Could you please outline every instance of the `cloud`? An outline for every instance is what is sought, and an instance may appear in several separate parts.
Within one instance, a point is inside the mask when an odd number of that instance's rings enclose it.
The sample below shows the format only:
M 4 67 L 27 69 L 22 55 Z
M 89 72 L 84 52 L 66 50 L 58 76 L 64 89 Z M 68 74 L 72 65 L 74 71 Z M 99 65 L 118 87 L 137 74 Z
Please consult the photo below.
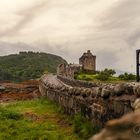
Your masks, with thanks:
M 8 47 L 4 48 L 0 45 L 1 50 L 2 50 L 1 54 L 5 54 L 10 53 L 24 49 L 28 49 L 27 45 L 23 46 L 18 44 L 17 42 L 23 42 L 23 44 L 29 44 L 29 48 L 38 51 L 43 51 L 60 55 L 62 56 L 70 62 L 78 63 L 78 59 L 82 54 L 82 53 L 88 49 L 90 49 L 93 53 L 97 55 L 97 65 L 98 69 L 109 67 L 126 71 L 135 72 L 135 50 L 139 48 L 140 44 L 140 14 L 140 7 L 139 9 L 140 1 L 138 0 L 133 1 L 131 0 L 105 0 L 70 0 L 72 1 L 64 0 L 49 0 L 31 1 L 29 6 L 27 1 L 23 0 L 20 0 L 24 6 L 20 6 L 16 11 L 12 12 L 9 10 L 6 11 L 12 16 L 8 19 L 11 21 L 6 23 L 0 22 L 1 27 L 6 26 L 5 31 L 0 28 L 1 41 L 6 42 Z M 0 19 L 4 19 L 7 17 L 2 17 L 0 14 Z
M 99 28 L 106 31 L 111 30 L 112 30 L 112 34 L 110 36 L 112 35 L 116 37 L 114 38 L 123 38 L 121 39 L 127 42 L 128 46 L 133 47 L 137 44 L 136 43 L 140 38 L 140 26 L 139 28 L 140 20 L 140 14 L 139 16 L 140 11 L 139 4 L 140 6 L 140 1 L 138 0 L 133 1 L 129 0 L 123 0 L 125 1 L 120 1 L 110 9 L 106 15 L 101 19 L 102 25 L 101 24 L 102 28 L 100 26 Z
M 0 32 L 0 36 L 9 36 L 14 35 L 24 28 L 27 24 L 31 22 L 37 15 L 41 14 L 41 12 L 45 7 L 46 9 L 46 5 L 47 1 L 40 1 L 42 2 L 33 5 L 29 7 L 25 8 L 24 9 L 17 12 L 16 15 L 16 16 L 20 17 L 20 20 L 16 22 L 16 23 L 13 27 L 9 28 L 6 30 L 2 32 Z
M 31 46 L 27 44 L 19 42 L 17 43 L 12 43 L 1 41 L 0 42 L 0 49 L 1 47 L 0 55 L 7 55 L 17 53 L 21 51 L 35 51 L 35 49 Z

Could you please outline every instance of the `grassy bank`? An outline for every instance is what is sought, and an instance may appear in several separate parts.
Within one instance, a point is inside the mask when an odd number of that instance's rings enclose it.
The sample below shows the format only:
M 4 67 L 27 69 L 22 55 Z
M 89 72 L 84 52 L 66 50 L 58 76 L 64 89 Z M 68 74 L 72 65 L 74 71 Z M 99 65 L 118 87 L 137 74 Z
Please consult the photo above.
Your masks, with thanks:
M 124 80 L 116 76 L 109 76 L 105 81 L 104 79 L 102 80 L 98 79 L 98 74 L 90 74 L 84 73 L 80 73 L 76 75 L 75 78 L 77 80 L 93 81 L 97 82 L 110 83 L 120 83 L 129 82 L 133 82 L 136 80 Z
M 38 100 L 26 101 L 21 101 L 19 102 L 0 105 L 0 140 L 85 140 L 89 138 L 92 134 L 96 132 L 92 127 L 90 123 L 80 116 L 79 115 L 72 119 L 67 116 L 66 116 L 59 112 L 62 111 L 58 106 L 51 102 L 46 99 L 36 99 Z
M 100 82 L 102 81 L 97 79 L 99 78 L 97 78 L 98 74 L 93 74 L 79 73 L 81 74 L 77 74 L 75 78 L 75 79 L 80 80 L 92 81 L 96 81 Z M 103 82 L 122 82 L 124 81 L 119 78 L 114 76 L 111 76 L 106 80 Z

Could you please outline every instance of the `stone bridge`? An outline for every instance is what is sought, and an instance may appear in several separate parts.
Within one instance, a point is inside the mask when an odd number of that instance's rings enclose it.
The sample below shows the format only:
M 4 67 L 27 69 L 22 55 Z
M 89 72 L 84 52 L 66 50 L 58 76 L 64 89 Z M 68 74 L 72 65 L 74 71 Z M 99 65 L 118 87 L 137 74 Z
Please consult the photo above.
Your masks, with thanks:
M 140 96 L 140 85 L 137 83 L 132 83 L 112 84 L 108 84 L 98 83 L 79 81 L 66 78 L 67 77 L 58 76 L 50 74 L 51 75 L 45 75 L 41 77 L 39 84 L 39 89 L 42 95 L 47 96 L 49 100 L 53 101 L 57 103 L 64 109 L 65 113 L 66 113 L 70 115 L 81 114 L 90 121 L 94 126 L 103 127 L 105 123 L 109 120 L 123 116 L 123 115 L 133 111 L 136 106 L 135 100 Z

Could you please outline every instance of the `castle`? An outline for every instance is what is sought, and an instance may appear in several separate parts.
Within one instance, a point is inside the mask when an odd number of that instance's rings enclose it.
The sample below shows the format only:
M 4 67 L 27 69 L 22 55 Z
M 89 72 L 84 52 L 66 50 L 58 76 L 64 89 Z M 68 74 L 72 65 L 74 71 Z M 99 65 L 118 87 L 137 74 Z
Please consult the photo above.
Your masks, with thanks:
M 70 78 L 72 78 L 73 80 L 75 73 L 82 72 L 94 73 L 96 70 L 96 56 L 93 55 L 90 51 L 89 49 L 87 52 L 83 53 L 83 54 L 79 59 L 79 64 L 67 64 L 69 65 L 64 64 L 60 64 L 57 69 L 57 75 L 60 75 Z
M 92 54 L 89 49 L 87 52 L 83 54 L 81 58 L 79 60 L 79 64 L 82 65 L 82 71 L 87 72 L 91 72 L 91 73 L 96 71 L 96 56 L 92 55 Z

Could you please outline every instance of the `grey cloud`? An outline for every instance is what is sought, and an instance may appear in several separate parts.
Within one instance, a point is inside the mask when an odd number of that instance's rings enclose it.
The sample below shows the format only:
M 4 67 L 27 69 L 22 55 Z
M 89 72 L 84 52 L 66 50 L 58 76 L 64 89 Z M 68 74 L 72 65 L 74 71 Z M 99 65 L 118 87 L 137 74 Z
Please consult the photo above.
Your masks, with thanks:
M 68 52 L 69 51 L 67 51 L 63 48 L 61 47 L 63 46 L 53 46 L 48 43 L 42 44 L 27 44 L 23 42 L 13 43 L 6 42 L 2 41 L 0 41 L 0 48 L 2 48 L 0 52 L 1 57 L 2 55 L 15 54 L 19 53 L 21 51 L 28 51 L 43 52 L 50 53 L 62 56 L 67 56 Z
M 118 58 L 117 53 L 120 53 L 112 50 L 104 50 L 106 49 L 99 51 L 97 53 L 97 67 L 100 69 L 109 68 L 113 68 L 111 69 L 116 68 L 116 63 L 117 63 L 119 59 Z
M 140 7 L 139 9 L 140 3 L 140 1 L 138 0 L 122 0 L 124 1 L 120 1 L 110 9 L 102 19 L 101 18 L 102 24 L 100 28 L 99 26 L 99 29 L 108 30 L 112 30 L 112 35 L 115 35 L 116 39 L 118 37 L 125 41 L 126 41 L 127 45 L 131 47 L 135 46 L 135 45 L 137 41 L 140 37 L 140 26 L 139 28 L 140 21 L 140 17 L 139 12 L 140 14 Z
M 52 53 L 63 56 L 67 60 L 70 62 L 78 62 L 78 58 L 82 55 L 83 52 L 89 49 L 97 55 L 97 65 L 98 69 L 102 69 L 107 67 L 114 68 L 118 68 L 121 66 L 120 70 L 131 70 L 130 64 L 126 62 L 134 63 L 131 60 L 135 58 L 135 54 L 131 54 L 134 48 L 139 45 L 138 40 L 139 42 L 140 30 L 140 7 L 140 0 L 120 0 L 110 7 L 96 18 L 94 16 L 94 9 L 92 12 L 92 3 L 94 8 L 93 0 L 81 0 L 73 1 L 68 2 L 64 0 L 54 2 L 52 5 L 54 11 L 49 15 L 53 16 L 52 19 L 60 15 L 62 16 L 59 20 L 63 19 L 60 22 L 62 27 L 60 32 L 54 32 L 55 30 L 59 29 L 60 24 L 55 23 L 51 28 L 51 23 L 45 27 L 51 29 L 43 33 L 45 33 L 42 37 L 41 44 L 38 40 L 30 45 L 12 44 L 7 42 L 7 46 L 2 48 L 2 46 L 6 46 L 0 43 L 0 47 L 1 47 L 3 52 L 0 53 L 0 54 L 4 54 L 16 52 L 20 50 L 26 50 L 43 51 L 48 53 Z M 3 33 L 0 33 L 0 36 L 4 36 L 18 34 L 23 28 L 27 29 L 26 25 L 33 21 L 36 17 L 40 15 L 43 10 L 48 10 L 47 1 L 43 1 L 43 3 L 39 3 L 28 8 L 20 11 L 16 14 L 23 18 L 12 28 Z M 71 29 L 71 24 L 76 25 L 72 23 L 78 23 L 78 27 L 69 35 L 69 26 Z M 34 41 L 39 39 L 37 38 L 43 34 L 39 31 L 34 33 L 40 33 L 39 36 L 30 33 L 29 36 L 31 35 L 31 39 L 35 37 Z M 77 22 L 75 22 L 75 19 L 83 21 L 81 18 L 86 19 L 88 24 L 80 24 Z M 59 38 L 63 40 L 55 44 Z M 80 12 L 76 12 L 79 10 L 83 10 L 81 15 Z M 93 25 L 92 20 L 88 20 L 94 18 Z M 65 21 L 69 23 L 63 24 L 63 23 Z M 22 41 L 22 36 L 19 35 L 19 36 Z M 18 39 L 12 39 L 16 42 Z M 42 27 L 38 30 L 43 30 Z M 57 33 L 58 36 L 55 36 L 55 33 Z M 124 52 L 120 51 L 121 48 Z M 63 25 L 65 27 L 63 31 L 63 29 Z M 26 34 L 28 38 L 28 33 L 26 33 Z M 74 7 L 74 10 L 71 8 Z M 50 40 L 50 44 L 48 40 Z M 127 49 L 127 53 L 125 52 Z M 126 58 L 125 53 L 127 56 Z
M 100 19 L 103 24 L 102 23 L 102 27 L 107 28 L 105 29 L 118 28 L 125 28 L 129 26 L 134 22 L 135 22 L 136 19 L 140 17 L 139 12 L 140 14 L 140 7 L 139 9 L 140 1 L 138 0 L 122 0 L 124 1 L 120 1 L 116 2 L 116 5 L 113 5 L 104 15 L 101 19 Z
M 20 43 L 12 43 L 1 41 L 0 42 L 0 49 L 1 47 L 0 55 L 6 55 L 20 52 L 21 51 L 31 51 L 36 50 L 34 48 L 27 44 L 19 42 Z
M 133 47 L 137 44 L 136 43 L 140 38 L 140 29 L 136 29 L 138 30 L 134 31 L 134 33 L 132 33 L 129 37 L 128 35 L 127 41 L 130 46 Z
M 43 1 L 39 3 L 32 6 L 28 8 L 24 8 L 24 9 L 16 13 L 17 15 L 21 17 L 21 20 L 19 22 L 15 21 L 16 22 L 17 22 L 14 27 L 11 28 L 6 30 L 7 31 L 1 32 L 0 31 L 0 36 L 7 36 L 14 35 L 24 28 L 27 24 L 31 22 L 34 18 L 40 14 L 42 13 L 40 11 L 44 10 L 45 6 L 46 8 L 47 2 L 48 1 Z

